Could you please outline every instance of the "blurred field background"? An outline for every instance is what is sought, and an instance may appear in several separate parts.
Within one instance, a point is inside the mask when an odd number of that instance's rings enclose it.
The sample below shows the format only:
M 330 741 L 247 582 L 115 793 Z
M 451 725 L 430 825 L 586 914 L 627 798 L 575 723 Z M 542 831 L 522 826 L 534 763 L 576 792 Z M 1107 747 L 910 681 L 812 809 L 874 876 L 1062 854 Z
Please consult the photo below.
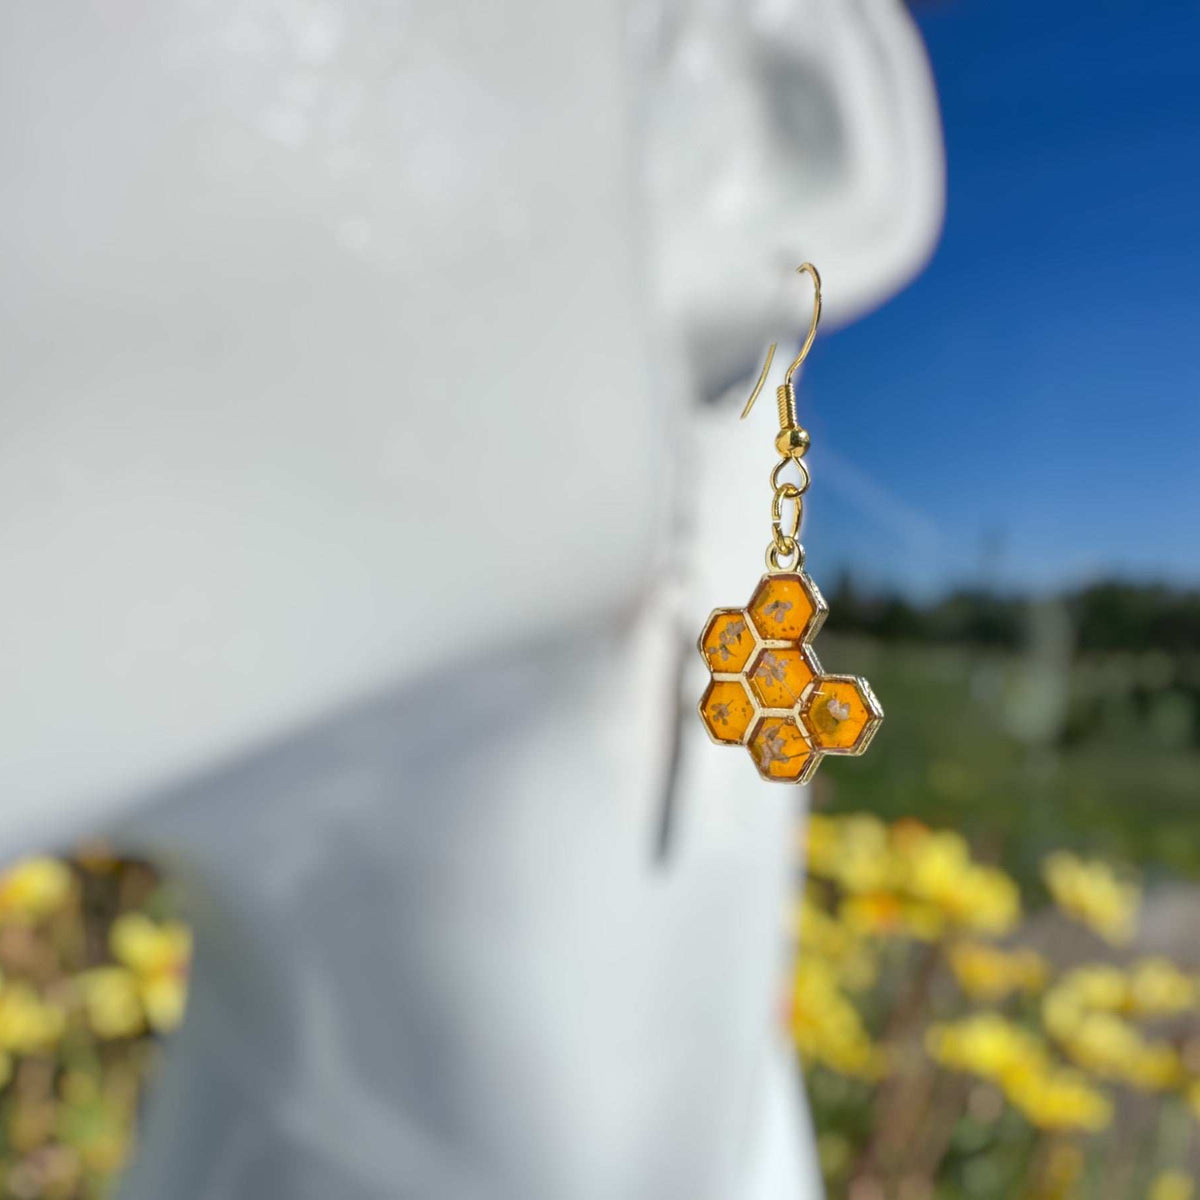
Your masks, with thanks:
M 845 579 L 836 591 L 820 649 L 833 670 L 859 664 L 882 698 L 888 717 L 870 754 L 837 772 L 836 806 L 841 810 L 868 809 L 890 819 L 909 816 L 962 831 L 982 850 L 1002 858 L 1024 887 L 1036 884 L 1040 858 L 1066 842 L 1161 875 L 1196 876 L 1200 869 L 1200 592 L 1111 582 L 1040 600 L 979 591 L 959 591 L 932 605 L 917 607 L 897 595 L 867 599 Z
M 0 1195 L 18 1200 L 99 1200 L 114 1194 L 122 1170 L 135 1150 L 138 1113 L 160 1052 L 160 1038 L 180 1025 L 185 1009 L 192 942 L 188 929 L 174 918 L 175 901 L 154 867 L 145 862 L 117 857 L 99 844 L 82 848 L 72 858 L 34 857 L 11 865 L 0 878 Z
M 790 1017 L 805 1064 L 830 1196 L 861 1200 L 1009 1200 L 1014 1197 L 1188 1200 L 1200 1175 L 1200 800 L 1200 592 L 1113 583 L 1037 600 L 968 590 L 920 607 L 895 594 L 867 596 L 843 579 L 820 647 L 826 667 L 861 670 L 871 678 L 889 715 L 868 755 L 825 772 L 813 788 L 814 817 L 800 854 L 808 873 L 796 911 L 800 950 Z
M 832 604 L 818 650 L 825 667 L 867 675 L 888 714 L 868 756 L 823 769 L 812 791 L 814 820 L 799 856 L 809 869 L 796 916 L 801 945 L 790 1018 L 803 1057 L 830 1195 L 837 1200 L 1186 1200 L 1200 1195 L 1200 556 L 1194 527 L 1200 510 L 1200 366 L 1187 333 L 1200 318 L 1194 266 L 1200 259 L 1200 72 L 1200 8 L 1170 0 L 989 4 L 911 0 L 936 79 L 947 149 L 947 210 L 942 242 L 918 280 L 878 312 L 819 344 L 806 368 L 799 408 L 813 435 L 809 566 Z

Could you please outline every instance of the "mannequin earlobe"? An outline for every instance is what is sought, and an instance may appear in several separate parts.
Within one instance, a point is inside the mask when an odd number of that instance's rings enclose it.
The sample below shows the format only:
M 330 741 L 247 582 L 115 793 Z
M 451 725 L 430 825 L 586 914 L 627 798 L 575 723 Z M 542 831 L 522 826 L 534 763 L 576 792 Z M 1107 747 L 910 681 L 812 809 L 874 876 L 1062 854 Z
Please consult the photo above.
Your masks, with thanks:
M 693 366 L 701 395 L 710 396 L 752 371 L 763 335 L 784 334 L 792 318 L 787 277 L 799 257 L 820 260 L 829 282 L 830 321 L 842 324 L 881 302 L 911 278 L 931 254 L 941 227 L 944 202 L 944 169 L 940 123 L 930 70 L 918 32 L 898 0 L 881 0 L 854 6 L 817 0 L 716 5 L 697 2 L 669 6 L 670 36 L 661 35 L 647 87 L 646 187 L 654 215 L 658 295 L 669 321 L 677 323 L 694 352 Z M 778 272 L 775 298 L 731 290 L 730 280 L 762 277 L 762 270 Z

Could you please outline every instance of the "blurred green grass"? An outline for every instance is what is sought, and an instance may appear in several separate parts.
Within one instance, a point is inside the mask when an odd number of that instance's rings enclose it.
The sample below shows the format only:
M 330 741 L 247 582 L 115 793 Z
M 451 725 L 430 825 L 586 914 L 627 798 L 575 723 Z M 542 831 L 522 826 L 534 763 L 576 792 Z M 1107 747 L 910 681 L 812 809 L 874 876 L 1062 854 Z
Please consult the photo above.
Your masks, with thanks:
M 922 642 L 887 641 L 860 635 L 824 633 L 817 645 L 826 668 L 866 675 L 882 701 L 887 717 L 867 756 L 830 763 L 818 778 L 814 804 L 832 812 L 871 811 L 888 820 L 912 816 L 933 826 L 959 829 L 983 856 L 1004 865 L 1023 886 L 1038 890 L 1038 862 L 1048 852 L 1065 846 L 1139 867 L 1145 876 L 1200 878 L 1200 751 L 1195 742 L 1197 723 L 1194 662 L 1155 653 L 1093 653 L 1082 657 Z

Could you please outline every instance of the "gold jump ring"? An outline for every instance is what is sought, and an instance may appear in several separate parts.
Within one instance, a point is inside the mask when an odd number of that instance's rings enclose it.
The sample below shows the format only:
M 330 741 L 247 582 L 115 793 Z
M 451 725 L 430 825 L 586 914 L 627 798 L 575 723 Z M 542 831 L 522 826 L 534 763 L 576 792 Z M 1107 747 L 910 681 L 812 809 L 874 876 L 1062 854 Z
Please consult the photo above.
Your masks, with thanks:
M 777 492 L 783 485 L 779 478 L 780 471 L 788 465 L 794 463 L 800 475 L 800 483 L 792 485 L 802 494 L 808 490 L 811 482 L 810 472 L 805 464 L 801 460 L 790 458 L 782 458 L 776 465 L 770 474 L 771 487 Z
M 769 570 L 775 572 L 799 570 L 804 564 L 804 548 L 795 539 L 786 538 L 784 547 L 777 546 L 774 541 L 768 546 L 766 553 L 766 563 Z M 783 562 L 783 557 L 791 561 Z

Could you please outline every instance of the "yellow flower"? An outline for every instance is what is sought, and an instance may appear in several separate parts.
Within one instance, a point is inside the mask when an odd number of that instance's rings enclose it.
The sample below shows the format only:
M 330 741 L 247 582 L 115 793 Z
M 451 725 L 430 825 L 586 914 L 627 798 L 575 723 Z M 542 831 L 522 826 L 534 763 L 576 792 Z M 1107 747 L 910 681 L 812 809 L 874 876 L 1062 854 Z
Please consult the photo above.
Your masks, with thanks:
M 1167 1170 L 1158 1174 L 1153 1181 L 1148 1193 L 1148 1200 L 1191 1200 L 1195 1192 L 1195 1185 L 1190 1175 L 1178 1170 Z
M 100 1038 L 109 1039 L 133 1036 L 144 1030 L 145 1020 L 136 976 L 126 968 L 118 966 L 107 966 L 85 971 L 77 977 L 89 1025 Z
M 1045 961 L 1033 951 L 1025 949 L 1006 951 L 983 943 L 973 942 L 959 942 L 951 948 L 949 954 L 951 966 L 963 990 L 973 998 L 990 1001 L 998 1001 L 1015 992 L 1036 993 L 1044 984 L 1048 971 Z
M 1057 1039 L 1068 1037 L 1081 1018 L 1085 1010 L 1076 993 L 1069 988 L 1061 985 L 1049 990 L 1043 998 L 1041 1009 L 1043 1023 L 1048 1032 Z
M 1129 1007 L 1140 1016 L 1152 1017 L 1173 1015 L 1194 1008 L 1200 996 L 1196 981 L 1167 959 L 1154 958 L 1140 961 L 1132 967 L 1129 983 Z
M 851 951 L 858 941 L 852 932 L 822 908 L 816 898 L 807 893 L 801 896 L 794 913 L 796 936 L 804 949 L 837 960 Z
M 1102 1076 L 1110 1077 L 1122 1075 L 1124 1065 L 1138 1053 L 1142 1041 L 1136 1030 L 1114 1014 L 1093 1012 L 1084 1014 L 1064 1040 L 1065 1047 L 1072 1058 L 1080 1065 Z
M 902 894 L 886 891 L 850 895 L 844 898 L 839 907 L 839 916 L 842 922 L 857 935 L 863 937 L 909 937 L 923 941 L 934 941 L 944 933 L 946 924 L 943 914 L 935 906 L 909 899 Z
M 0 875 L 0 918 L 37 919 L 48 915 L 61 907 L 70 894 L 72 882 L 71 870 L 58 859 L 43 856 L 24 859 Z
M 1050 855 L 1043 864 L 1043 876 L 1054 901 L 1063 912 L 1086 925 L 1112 944 L 1123 944 L 1131 938 L 1136 924 L 1142 891 L 1136 885 L 1119 880 L 1108 865 L 1099 861 L 1086 861 L 1064 851 Z
M 1145 1043 L 1124 1065 L 1124 1078 L 1131 1085 L 1144 1091 L 1165 1091 L 1177 1088 L 1184 1077 L 1184 1070 L 1177 1052 L 1167 1043 L 1159 1041 Z
M 1064 1131 L 1069 1130 L 1098 1131 L 1110 1124 L 1113 1112 L 1111 1101 L 1079 1072 L 1059 1067 L 1029 1072 L 1006 1088 L 1006 1095 L 1032 1124 L 1042 1129 Z
M 995 935 L 1007 933 L 1020 917 L 1020 896 L 1016 884 L 1000 870 L 972 862 L 966 840 L 952 831 L 933 832 L 909 826 L 896 831 L 896 844 L 903 863 L 905 889 L 916 899 L 933 905 L 953 923 L 961 927 Z
M 897 838 L 897 847 L 905 859 L 907 887 L 915 894 L 935 900 L 947 899 L 971 863 L 968 845 L 961 835 L 950 831 L 915 830 L 907 827 L 903 834 Z
M 1128 1005 L 1130 984 L 1128 976 L 1118 967 L 1107 964 L 1089 964 L 1074 969 L 1064 976 L 1061 985 L 1072 992 L 1083 1007 L 1105 1011 L 1120 1011 Z
M 1129 976 L 1114 965 L 1092 964 L 1071 970 L 1043 999 L 1043 1024 L 1074 1062 L 1104 1078 L 1118 1079 L 1144 1090 L 1163 1090 L 1178 1086 L 1183 1076 L 1183 1066 L 1175 1049 L 1167 1043 L 1150 1041 L 1120 1014 L 1140 1012 L 1135 981 L 1142 978 L 1142 998 L 1151 1007 L 1145 1011 L 1162 1011 L 1154 1006 L 1171 1002 L 1178 996 L 1171 974 L 1173 967 L 1164 973 L 1161 964 L 1152 965 L 1148 973 L 1142 963 Z
M 44 1003 L 36 991 L 28 983 L 14 982 L 0 985 L 0 1049 L 17 1054 L 35 1054 L 50 1049 L 62 1035 L 65 1025 L 65 1015 L 59 1008 Z
M 157 1032 L 167 1032 L 176 1028 L 182 1021 L 186 1004 L 188 975 L 192 950 L 191 932 L 184 924 L 172 921 L 157 924 L 143 914 L 131 913 L 118 917 L 110 932 L 110 946 L 115 958 L 131 972 L 136 981 L 136 988 L 148 1022 Z
M 808 873 L 814 877 L 832 878 L 837 861 L 839 837 L 837 819 L 813 812 L 808 818 L 803 835 L 803 849 Z
M 1159 1090 L 1176 1086 L 1182 1079 L 1182 1067 L 1173 1048 L 1165 1043 L 1147 1041 L 1139 1031 L 1113 1013 L 1090 1012 L 1084 1015 L 1062 1040 L 1063 1047 L 1075 1062 L 1103 1078 L 1120 1079 L 1146 1090 Z
M 926 1034 L 926 1048 L 930 1055 L 943 1066 L 977 1075 L 1001 1084 L 1022 1072 L 1029 1064 L 1040 1063 L 1045 1057 L 1045 1046 L 1034 1034 L 994 1012 L 985 1012 L 968 1017 L 956 1023 L 932 1025 Z
M 1016 883 L 999 869 L 977 865 L 962 874 L 957 888 L 945 905 L 962 927 L 998 937 L 1009 932 L 1017 925 L 1021 915 L 1020 894 Z
M 1082 1074 L 1053 1065 L 1042 1039 L 994 1012 L 984 1012 L 952 1024 L 934 1025 L 928 1032 L 925 1046 L 933 1059 L 948 1068 L 974 1074 L 997 1083 L 1011 1103 L 1033 1124 L 1048 1130 L 1084 1129 L 1093 1130 L 1104 1127 L 1111 1118 L 1111 1104 L 1103 1094 L 1091 1086 Z
M 829 964 L 817 959 L 801 958 L 795 971 L 791 1011 L 791 1033 L 798 1049 L 806 1061 L 821 1063 L 843 1075 L 870 1080 L 878 1079 L 883 1074 L 884 1062 L 882 1053 L 872 1042 L 854 1006 L 838 987 L 836 973 Z
M 896 934 L 904 931 L 904 907 L 900 898 L 891 892 L 881 891 L 851 895 L 845 898 L 839 907 L 840 920 L 851 930 L 860 935 L 883 935 Z
M 814 831 L 810 830 L 810 846 L 816 850 L 815 855 L 810 852 L 811 873 L 833 879 L 849 892 L 870 892 L 885 889 L 891 881 L 892 865 L 887 829 L 883 823 L 873 816 L 859 814 L 840 818 L 822 818 L 818 822 L 813 843 Z
M 943 935 L 948 924 L 989 934 L 1002 934 L 1011 929 L 1020 916 L 1019 892 L 1015 883 L 998 869 L 973 863 L 965 840 L 953 831 L 934 832 L 915 821 L 898 821 L 890 829 L 873 816 L 859 815 L 847 817 L 811 817 L 806 840 L 808 868 L 811 875 L 836 883 L 847 894 L 841 916 L 861 934 L 898 935 L 933 941 Z
M 804 896 L 798 906 L 796 917 L 797 932 L 801 956 L 822 958 L 832 965 L 836 971 L 839 983 L 852 990 L 860 990 L 874 983 L 877 973 L 875 959 L 865 942 L 846 924 L 826 912 L 810 896 Z

